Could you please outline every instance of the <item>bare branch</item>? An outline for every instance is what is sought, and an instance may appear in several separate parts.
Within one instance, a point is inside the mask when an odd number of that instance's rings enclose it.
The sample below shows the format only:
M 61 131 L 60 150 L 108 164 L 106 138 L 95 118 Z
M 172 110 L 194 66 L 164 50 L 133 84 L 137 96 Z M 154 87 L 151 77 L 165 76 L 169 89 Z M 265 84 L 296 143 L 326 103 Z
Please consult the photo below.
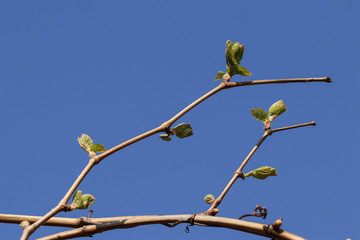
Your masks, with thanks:
M 261 80 L 248 81 L 238 82 L 228 82 L 226 85 L 228 86 L 225 88 L 231 88 L 241 86 L 257 85 L 268 84 L 283 84 L 287 83 L 314 82 L 321 82 L 332 83 L 332 79 L 329 77 L 324 77 L 320 78 L 301 78 L 285 79 L 281 79 Z

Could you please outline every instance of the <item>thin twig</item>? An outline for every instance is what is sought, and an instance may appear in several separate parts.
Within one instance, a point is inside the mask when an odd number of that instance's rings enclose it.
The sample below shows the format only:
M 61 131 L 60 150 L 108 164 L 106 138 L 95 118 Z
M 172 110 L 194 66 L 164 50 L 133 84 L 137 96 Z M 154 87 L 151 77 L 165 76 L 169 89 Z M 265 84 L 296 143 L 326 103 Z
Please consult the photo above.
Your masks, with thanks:
M 216 209 L 220 204 L 227 193 L 238 178 L 242 176 L 242 171 L 250 159 L 256 151 L 265 140 L 265 139 L 273 133 L 286 130 L 302 127 L 313 125 L 317 125 L 316 124 L 313 120 L 313 122 L 306 123 L 285 127 L 274 129 L 266 129 L 265 132 L 258 142 L 253 148 L 244 160 L 238 169 L 236 170 L 234 175 L 229 182 L 220 195 L 216 199 L 213 203 L 212 205 L 205 213 L 209 215 L 214 215 L 214 209 Z
M 192 109 L 205 100 L 220 91 L 224 89 L 235 87 L 253 85 L 265 84 L 286 83 L 309 82 L 331 82 L 331 80 L 328 76 L 324 78 L 308 78 L 288 79 L 266 80 L 258 80 L 242 82 L 222 82 L 215 88 L 196 100 L 181 111 L 169 120 L 165 122 L 158 127 L 137 136 L 114 147 L 99 155 L 91 157 L 89 163 L 75 181 L 58 205 L 36 222 L 25 228 L 22 235 L 21 240 L 27 240 L 31 234 L 45 222 L 49 219 L 65 209 L 66 209 L 66 205 L 72 195 L 88 173 L 94 166 L 107 157 L 120 150 L 136 142 L 151 136 L 157 133 L 162 132 L 166 132 L 170 128 L 172 124 L 183 116 Z

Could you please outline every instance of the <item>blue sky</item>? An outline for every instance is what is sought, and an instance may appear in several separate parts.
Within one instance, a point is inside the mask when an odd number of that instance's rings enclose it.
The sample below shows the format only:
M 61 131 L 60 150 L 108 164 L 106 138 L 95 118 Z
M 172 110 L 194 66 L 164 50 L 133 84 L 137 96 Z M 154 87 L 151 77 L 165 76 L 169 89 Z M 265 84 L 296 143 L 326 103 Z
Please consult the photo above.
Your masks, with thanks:
M 242 64 L 254 74 L 250 77 L 233 77 L 234 81 L 266 79 L 331 76 L 333 84 L 317 83 L 255 86 L 236 88 L 219 93 L 200 105 L 176 123 L 189 122 L 195 131 L 193 137 L 165 142 L 154 136 L 131 146 L 106 159 L 90 173 L 79 189 L 96 197 L 93 217 L 119 216 L 153 214 L 177 214 L 202 212 L 209 208 L 202 199 L 207 193 L 219 194 L 242 161 L 263 133 L 262 125 L 251 116 L 249 109 L 259 107 L 267 109 L 273 102 L 283 98 L 289 110 L 273 123 L 274 128 L 316 120 L 317 126 L 276 133 L 267 139 L 244 170 L 248 171 L 264 165 L 276 166 L 279 176 L 264 180 L 248 179 L 235 184 L 220 206 L 219 216 L 236 218 L 253 210 L 256 204 L 267 206 L 269 213 L 267 220 L 247 219 L 268 224 L 281 217 L 285 220 L 282 228 L 309 239 L 358 239 L 359 171 L 359 83 L 358 79 L 360 34 L 358 29 L 360 4 L 356 1 L 138 1 L 18 1 L 2 0 L 0 4 L 0 87 L 2 165 L 0 169 L 1 213 L 42 215 L 56 205 L 87 162 L 87 154 L 77 145 L 76 138 L 84 132 L 109 148 L 161 124 L 197 98 L 217 85 L 213 80 L 217 72 L 225 69 L 225 42 L 229 39 L 245 44 L 245 51 Z M 209 239 L 228 238 L 259 239 L 260 237 L 225 229 L 192 227 L 187 235 L 182 225 L 172 229 L 157 225 L 109 232 L 94 236 L 94 239 Z M 0 224 L 1 239 L 15 239 L 20 237 L 22 229 L 18 225 Z M 50 227 L 42 227 L 34 234 L 34 238 L 64 230 Z M 86 216 L 86 210 L 58 215 L 73 217 Z

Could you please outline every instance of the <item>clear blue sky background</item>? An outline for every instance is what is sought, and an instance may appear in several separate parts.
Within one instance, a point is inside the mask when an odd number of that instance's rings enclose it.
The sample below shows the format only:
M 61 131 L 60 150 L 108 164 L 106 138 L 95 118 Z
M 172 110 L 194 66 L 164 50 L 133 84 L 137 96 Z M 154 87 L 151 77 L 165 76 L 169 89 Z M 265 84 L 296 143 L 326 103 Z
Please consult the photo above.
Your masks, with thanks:
M 348 238 L 359 239 L 359 122 L 359 16 L 360 4 L 356 1 L 187 1 L 29 1 L 1 0 L 0 5 L 0 88 L 1 124 L 0 213 L 42 215 L 56 205 L 87 162 L 87 154 L 77 145 L 76 138 L 85 132 L 108 148 L 157 126 L 171 117 L 188 104 L 218 84 L 213 81 L 217 71 L 225 69 L 224 49 L 226 40 L 240 41 L 246 45 L 242 64 L 254 74 L 250 77 L 233 77 L 234 81 L 264 79 L 332 76 L 333 84 L 312 83 L 242 87 L 221 92 L 197 107 L 179 121 L 193 124 L 194 137 L 165 142 L 154 136 L 129 147 L 105 160 L 92 171 L 81 185 L 80 189 L 95 196 L 94 217 L 160 214 L 200 213 L 208 208 L 202 198 L 210 192 L 217 196 L 232 176 L 236 169 L 263 133 L 262 125 L 251 116 L 249 109 L 256 107 L 268 108 L 275 101 L 283 98 L 289 110 L 274 122 L 273 127 L 280 127 L 314 120 L 319 125 L 275 134 L 266 140 L 244 171 L 267 165 L 276 167 L 280 175 L 263 181 L 251 178 L 236 183 L 220 206 L 219 216 L 235 218 L 252 211 L 256 204 L 266 206 L 270 212 L 266 220 L 251 218 L 247 219 L 269 224 L 280 217 L 284 219 L 283 228 L 309 239 L 339 240 Z M 192 227 L 189 234 L 184 233 L 185 224 L 172 229 L 161 226 L 146 226 L 133 229 L 117 230 L 97 235 L 92 239 L 257 239 L 262 238 L 227 229 Z M 22 233 L 18 225 L 0 224 L 0 239 L 18 239 Z M 42 227 L 31 238 L 39 237 L 64 230 L 50 227 Z M 58 215 L 73 217 L 87 216 L 87 210 Z

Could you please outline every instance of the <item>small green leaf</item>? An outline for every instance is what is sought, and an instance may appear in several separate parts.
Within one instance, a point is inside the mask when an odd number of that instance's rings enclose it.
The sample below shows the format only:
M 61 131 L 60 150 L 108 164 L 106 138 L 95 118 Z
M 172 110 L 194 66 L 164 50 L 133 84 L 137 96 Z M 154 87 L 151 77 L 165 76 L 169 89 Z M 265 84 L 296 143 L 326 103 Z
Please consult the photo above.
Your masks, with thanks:
M 78 190 L 74 195 L 73 200 L 71 206 L 71 210 L 76 209 L 86 209 L 92 205 L 94 203 L 95 199 L 92 195 L 88 194 L 82 195 L 82 191 L 80 190 Z
M 193 133 L 192 128 L 190 124 L 180 123 L 182 124 L 180 124 L 173 128 L 173 130 L 176 136 L 182 139 L 183 138 L 189 137 L 189 136 L 193 135 Z
M 214 202 L 215 198 L 212 194 L 209 194 L 204 197 L 204 201 L 209 204 L 212 204 Z
M 216 76 L 215 81 L 216 81 L 222 78 L 225 74 L 225 72 L 221 71 L 219 71 Z
M 233 53 L 232 48 L 234 44 L 234 43 L 229 40 L 226 43 L 226 49 L 225 53 L 226 61 L 227 66 L 231 66 L 239 64 L 237 63 Z
M 72 203 L 76 202 L 80 203 L 81 202 L 82 192 L 83 191 L 79 190 L 74 194 L 72 202 L 74 202 Z
M 254 109 L 250 109 L 251 113 L 253 116 L 255 118 L 260 121 L 264 123 L 269 119 L 268 113 L 264 110 L 260 108 L 256 108 Z
M 101 144 L 94 144 L 90 147 L 90 151 L 91 151 L 96 153 L 97 152 L 104 152 L 106 151 L 105 147 Z
M 240 66 L 236 65 L 232 65 L 232 66 L 227 67 L 227 73 L 232 76 L 235 75 L 249 76 L 251 76 L 251 72 L 248 71 L 247 68 Z
M 159 137 L 163 140 L 168 142 L 172 140 L 171 139 L 168 134 L 160 134 Z
M 82 205 L 82 199 L 81 201 L 82 196 L 82 192 L 83 191 L 79 190 L 74 194 L 71 206 L 72 209 L 76 209 L 80 206 Z
M 94 202 L 95 201 L 95 197 L 89 194 L 84 194 L 86 195 L 83 195 L 81 199 L 82 201 L 82 203 L 81 208 L 77 208 L 80 209 L 86 209 L 90 207 Z
M 85 151 L 89 152 L 92 145 L 93 145 L 93 141 L 92 140 L 88 135 L 84 134 L 82 134 L 82 136 L 77 139 L 79 143 L 79 144 Z
M 232 51 L 234 56 L 237 63 L 238 64 L 240 64 L 241 60 L 243 56 L 244 50 L 244 45 L 240 45 L 239 42 L 235 42 L 232 47 Z
M 248 173 L 243 176 L 246 177 L 253 176 L 254 178 L 261 179 L 265 179 L 270 176 L 277 176 L 277 174 L 276 169 L 268 166 L 263 166 Z
M 270 121 L 272 121 L 277 117 L 279 116 L 287 110 L 286 107 L 286 106 L 282 100 L 280 100 L 272 104 L 272 105 L 269 109 Z

